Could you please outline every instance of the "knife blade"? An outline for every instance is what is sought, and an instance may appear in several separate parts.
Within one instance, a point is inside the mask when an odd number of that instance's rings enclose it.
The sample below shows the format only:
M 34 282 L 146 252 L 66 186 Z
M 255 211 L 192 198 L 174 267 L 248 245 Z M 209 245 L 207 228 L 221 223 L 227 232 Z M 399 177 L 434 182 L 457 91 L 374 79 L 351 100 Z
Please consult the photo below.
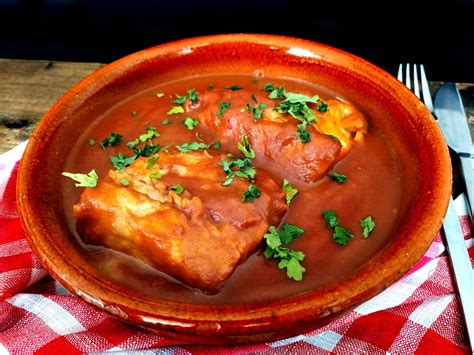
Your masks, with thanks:
M 464 177 L 471 214 L 471 218 L 473 217 L 474 205 L 474 179 L 471 158 L 473 151 L 472 140 L 463 105 L 458 89 L 454 83 L 445 83 L 438 91 L 435 97 L 434 108 L 434 112 L 447 143 L 458 155 L 460 159 L 462 172 Z

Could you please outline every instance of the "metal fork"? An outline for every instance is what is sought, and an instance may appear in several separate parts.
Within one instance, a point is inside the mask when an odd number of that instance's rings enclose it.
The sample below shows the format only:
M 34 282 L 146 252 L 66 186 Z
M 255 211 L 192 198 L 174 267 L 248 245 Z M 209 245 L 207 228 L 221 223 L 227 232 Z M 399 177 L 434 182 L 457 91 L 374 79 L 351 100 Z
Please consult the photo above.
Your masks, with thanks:
M 452 197 L 450 197 L 447 213 L 443 223 L 443 228 L 447 243 L 447 247 L 458 290 L 459 297 L 467 329 L 467 333 L 471 346 L 471 351 L 474 345 L 474 275 L 471 263 L 462 231 L 454 205 Z M 412 83 L 410 72 L 410 64 L 406 64 L 405 76 L 403 72 L 404 65 L 400 64 L 397 79 L 403 83 L 403 77 L 405 77 L 405 84 L 417 97 L 421 99 L 418 71 L 416 63 L 413 66 L 413 81 Z M 431 94 L 423 65 L 420 65 L 420 74 L 422 93 L 422 99 L 425 105 L 432 114 L 433 112 L 433 106 Z

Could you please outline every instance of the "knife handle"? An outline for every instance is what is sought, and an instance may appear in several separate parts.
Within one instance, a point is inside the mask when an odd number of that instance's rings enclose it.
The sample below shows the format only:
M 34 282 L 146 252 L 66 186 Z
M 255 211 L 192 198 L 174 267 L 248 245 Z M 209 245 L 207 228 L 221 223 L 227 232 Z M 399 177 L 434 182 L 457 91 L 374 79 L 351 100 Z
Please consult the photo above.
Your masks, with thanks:
M 460 155 L 461 167 L 464 178 L 464 180 L 466 187 L 468 200 L 471 213 L 471 225 L 472 227 L 472 222 L 474 207 L 474 185 L 473 170 L 471 157 L 466 155 Z

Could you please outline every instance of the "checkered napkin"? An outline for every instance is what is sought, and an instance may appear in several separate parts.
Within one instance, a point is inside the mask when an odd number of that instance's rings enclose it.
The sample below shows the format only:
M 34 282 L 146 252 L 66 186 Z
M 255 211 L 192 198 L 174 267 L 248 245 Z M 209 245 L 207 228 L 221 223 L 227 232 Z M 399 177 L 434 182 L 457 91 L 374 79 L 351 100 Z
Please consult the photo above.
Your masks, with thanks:
M 231 354 L 246 352 L 269 353 L 362 353 L 465 353 L 469 351 L 468 342 L 443 241 L 439 234 L 423 258 L 399 281 L 378 295 L 337 320 L 318 330 L 287 339 L 269 343 L 245 346 L 214 347 L 179 344 L 174 341 L 151 334 L 113 319 L 106 313 L 71 295 L 45 271 L 25 240 L 16 209 L 15 190 L 19 161 L 24 149 L 24 144 L 0 156 L 0 353 L 72 353 L 138 350 L 170 354 L 201 353 L 206 352 Z M 460 218 L 466 242 L 470 249 L 471 261 L 474 256 L 469 219 L 466 215 L 465 200 L 461 200 Z

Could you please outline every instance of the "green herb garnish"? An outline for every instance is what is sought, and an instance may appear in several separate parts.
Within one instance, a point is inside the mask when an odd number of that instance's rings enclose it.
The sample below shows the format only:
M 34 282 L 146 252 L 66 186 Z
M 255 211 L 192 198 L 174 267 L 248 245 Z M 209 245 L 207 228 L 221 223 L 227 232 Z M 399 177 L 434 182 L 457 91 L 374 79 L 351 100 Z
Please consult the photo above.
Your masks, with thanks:
M 101 141 L 100 145 L 104 150 L 105 148 L 106 147 L 110 147 L 118 145 L 120 143 L 123 136 L 123 135 L 113 132 L 111 132 L 109 137 Z
M 261 195 L 261 190 L 256 187 L 255 185 L 251 184 L 250 184 L 247 190 L 243 193 L 242 200 L 244 202 L 252 202 Z
M 176 93 L 176 98 L 173 102 L 178 105 L 182 105 L 186 102 L 187 98 L 186 96 L 181 96 L 177 94 Z
M 95 140 L 91 138 L 88 143 L 91 147 L 92 146 L 95 144 Z
M 185 125 L 186 126 L 188 130 L 193 130 L 199 123 L 199 121 L 198 120 L 191 117 L 186 117 L 184 121 L 183 120 L 183 125 Z
M 150 169 L 154 168 L 153 167 L 160 158 L 159 154 L 154 156 L 149 158 L 146 162 L 146 169 L 150 170 Z
M 129 184 L 129 180 L 125 178 L 121 178 L 123 179 L 120 179 L 120 183 L 125 186 L 128 186 Z
M 370 234 L 375 228 L 375 221 L 373 217 L 369 215 L 365 218 L 359 221 L 359 225 L 363 228 L 363 235 L 364 239 L 368 238 Z
M 202 149 L 208 149 L 210 146 L 210 144 L 206 144 L 201 142 L 188 142 L 190 143 L 186 143 L 179 145 L 175 146 L 179 151 L 183 153 L 187 153 L 192 151 L 196 151 Z
M 136 117 L 137 116 L 137 112 L 136 111 L 132 111 L 131 114 L 132 117 Z
M 215 86 L 212 84 L 211 84 L 208 86 L 209 90 L 214 90 Z
M 169 189 L 175 192 L 176 194 L 181 195 L 184 191 L 185 189 L 184 188 L 181 184 L 177 184 L 173 186 Z
M 347 179 L 346 175 L 337 173 L 336 171 L 333 171 L 329 173 L 329 176 L 334 180 L 340 184 L 341 184 L 345 183 Z
M 218 149 L 222 148 L 220 147 L 222 146 L 220 141 L 218 140 L 213 144 L 212 148 L 217 150 Z
M 184 113 L 185 112 L 182 106 L 173 106 L 167 113 L 167 115 L 171 115 Z
M 169 119 L 165 119 L 160 123 L 163 125 L 167 125 L 171 124 L 172 121 Z
M 353 238 L 353 233 L 349 230 L 339 225 L 336 215 L 334 210 L 325 210 L 322 212 L 322 216 L 325 221 L 328 228 L 333 229 L 333 234 L 332 236 L 335 243 L 342 246 L 347 244 L 349 240 Z
M 249 104 L 247 104 L 245 108 L 242 109 L 242 111 L 247 111 L 251 113 L 253 113 L 252 114 L 256 121 L 257 120 L 261 119 L 263 113 L 265 108 L 267 107 L 267 104 L 265 103 L 260 103 L 260 104 L 253 106 Z
M 188 95 L 188 99 L 193 103 L 196 103 L 198 101 L 198 97 L 195 89 L 190 89 L 188 90 L 187 91 Z
M 253 159 L 255 158 L 255 153 L 253 149 L 251 148 L 249 140 L 247 136 L 245 135 L 243 135 L 240 142 L 239 142 L 237 146 L 238 148 L 246 158 Z
M 161 179 L 163 176 L 164 175 L 158 172 L 153 172 L 155 173 L 150 173 L 149 176 L 150 178 L 155 179 Z
M 224 87 L 224 89 L 235 91 L 242 90 L 243 88 L 243 87 L 237 84 L 232 84 L 234 85 Z
M 303 278 L 303 273 L 307 270 L 299 263 L 305 259 L 304 253 L 300 251 L 295 251 L 282 246 L 289 243 L 304 233 L 303 230 L 293 225 L 288 224 L 284 224 L 281 231 L 277 231 L 274 226 L 269 226 L 269 232 L 264 235 L 267 246 L 266 250 L 264 251 L 264 255 L 268 260 L 270 258 L 279 260 L 278 265 L 279 269 L 286 269 L 287 273 L 287 277 L 296 281 L 301 281 Z
M 98 175 L 94 169 L 87 173 L 88 174 L 76 173 L 62 172 L 61 174 L 64 176 L 68 177 L 77 182 L 79 182 L 74 186 L 79 187 L 96 187 L 98 179 Z
M 224 101 L 219 103 L 219 111 L 215 114 L 219 117 L 222 118 L 224 114 L 224 112 L 228 110 L 231 106 L 231 103 L 226 101 Z
M 285 195 L 287 205 L 289 205 L 293 198 L 297 195 L 298 191 L 298 189 L 293 187 L 286 178 L 283 181 L 283 186 L 282 188 Z
M 135 155 L 128 157 L 121 153 L 118 153 L 117 156 L 110 156 L 109 158 L 111 162 L 116 170 L 120 170 L 130 165 L 135 161 L 138 156 L 136 155 Z

